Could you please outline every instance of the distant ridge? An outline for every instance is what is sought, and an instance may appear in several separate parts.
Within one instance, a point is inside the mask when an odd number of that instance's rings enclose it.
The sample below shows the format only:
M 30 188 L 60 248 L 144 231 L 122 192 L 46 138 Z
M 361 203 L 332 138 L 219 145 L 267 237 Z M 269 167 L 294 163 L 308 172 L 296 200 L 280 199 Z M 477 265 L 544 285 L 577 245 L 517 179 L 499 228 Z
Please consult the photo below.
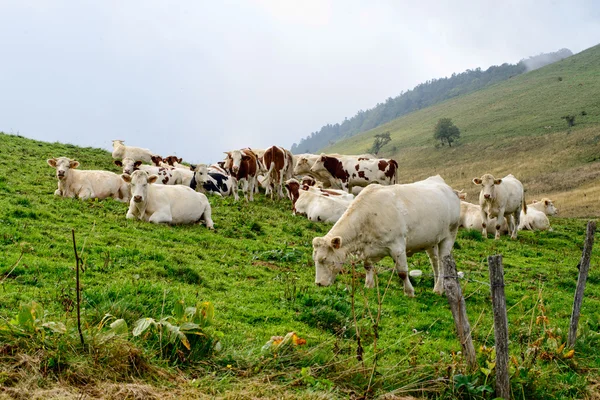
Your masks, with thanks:
M 395 98 L 389 98 L 383 103 L 379 103 L 372 109 L 358 111 L 355 116 L 340 123 L 325 125 L 319 130 L 304 138 L 297 144 L 293 144 L 291 151 L 295 153 L 314 153 L 340 140 L 377 127 L 403 115 L 416 111 L 452 98 L 478 90 L 520 74 L 537 69 L 570 56 L 574 54 L 568 49 L 561 49 L 556 52 L 536 55 L 522 60 L 516 64 L 505 63 L 499 66 L 492 66 L 484 71 L 478 68 L 443 78 L 430 80 L 424 83 L 417 85 L 414 89 L 403 92 Z

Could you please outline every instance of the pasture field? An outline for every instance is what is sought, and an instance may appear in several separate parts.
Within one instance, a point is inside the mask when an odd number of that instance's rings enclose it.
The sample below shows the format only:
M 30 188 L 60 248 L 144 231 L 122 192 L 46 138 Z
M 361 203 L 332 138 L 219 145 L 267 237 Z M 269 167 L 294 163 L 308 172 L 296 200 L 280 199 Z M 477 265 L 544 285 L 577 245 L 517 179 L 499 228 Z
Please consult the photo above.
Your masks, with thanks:
M 55 171 L 45 163 L 47 158 L 65 156 L 79 160 L 83 169 L 106 169 L 118 172 L 107 151 L 56 143 L 44 143 L 0 132 L 0 398 L 276 398 L 299 399 L 425 397 L 439 399 L 464 398 L 493 398 L 494 374 L 493 331 L 486 256 L 503 253 L 507 294 L 513 397 L 519 399 L 600 398 L 600 280 L 598 244 L 593 254 L 575 352 L 564 349 L 587 219 L 552 218 L 553 232 L 520 232 L 517 241 L 483 239 L 479 232 L 460 231 L 453 251 L 458 268 L 466 277 L 461 281 L 481 370 L 467 372 L 446 298 L 433 294 L 433 280 L 426 254 L 418 254 L 409 259 L 411 269 L 422 269 L 424 275 L 414 279 L 416 298 L 404 297 L 398 278 L 390 273 L 390 258 L 380 264 L 381 317 L 379 321 L 377 290 L 363 290 L 364 271 L 349 264 L 331 288 L 315 287 L 311 240 L 326 233 L 331 226 L 292 216 L 289 201 L 272 201 L 262 195 L 253 203 L 210 197 L 216 230 L 210 232 L 203 226 L 161 226 L 124 219 L 128 205 L 114 201 L 82 201 L 55 197 Z M 182 300 L 187 306 L 203 306 L 208 319 L 214 306 L 213 323 L 189 334 L 190 352 L 172 327 L 184 328 L 184 321 L 177 309 Z M 76 299 L 72 228 L 86 269 L 81 275 L 83 347 L 77 332 L 74 306 Z M 139 336 L 132 335 L 137 319 L 173 316 L 161 336 L 151 327 Z M 298 339 L 267 345 L 272 336 L 283 336 L 294 331 Z M 362 347 L 362 361 L 357 360 L 358 336 Z M 37 320 L 30 320 L 32 304 Z
M 410 182 L 438 174 L 442 175 L 450 185 L 458 189 L 465 189 L 469 196 L 468 201 L 477 202 L 478 187 L 471 183 L 471 179 L 490 172 L 499 178 L 511 173 L 524 183 L 528 201 L 542 197 L 549 197 L 558 203 L 563 216 L 575 217 L 588 216 L 600 217 L 600 208 L 596 205 L 600 194 L 600 76 L 600 44 L 575 55 L 534 71 L 522 74 L 482 90 L 413 112 L 367 132 L 337 142 L 321 151 L 345 154 L 360 154 L 370 151 L 375 135 L 389 131 L 392 140 L 380 151 L 380 156 L 395 158 L 399 162 L 400 182 Z M 434 128 L 439 118 L 450 118 L 461 131 L 460 141 L 451 148 L 440 146 L 433 136 Z M 575 115 L 575 125 L 570 128 L 562 116 Z

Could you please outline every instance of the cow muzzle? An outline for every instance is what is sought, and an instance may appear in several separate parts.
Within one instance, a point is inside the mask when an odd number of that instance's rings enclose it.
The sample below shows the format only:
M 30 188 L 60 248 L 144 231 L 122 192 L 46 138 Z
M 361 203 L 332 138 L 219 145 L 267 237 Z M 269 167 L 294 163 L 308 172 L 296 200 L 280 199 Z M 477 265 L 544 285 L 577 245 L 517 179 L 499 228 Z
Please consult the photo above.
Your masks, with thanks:
M 142 202 L 142 196 L 138 195 L 137 195 L 133 197 L 134 202 L 138 203 Z
M 486 199 L 490 199 L 491 195 L 489 194 L 484 194 L 484 198 Z

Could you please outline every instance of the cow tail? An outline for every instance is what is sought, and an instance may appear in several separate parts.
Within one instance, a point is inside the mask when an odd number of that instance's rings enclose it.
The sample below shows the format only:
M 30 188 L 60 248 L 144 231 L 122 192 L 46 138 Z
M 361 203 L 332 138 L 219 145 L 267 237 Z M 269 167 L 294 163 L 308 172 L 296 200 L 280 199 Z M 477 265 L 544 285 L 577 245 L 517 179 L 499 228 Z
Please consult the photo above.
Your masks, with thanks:
M 394 184 L 399 184 L 399 168 L 398 163 L 394 160 L 393 160 L 395 165 L 395 169 L 394 178 L 395 182 L 392 183 Z
M 525 198 L 525 196 L 523 196 L 522 201 L 522 207 L 524 214 L 527 214 L 527 206 Z

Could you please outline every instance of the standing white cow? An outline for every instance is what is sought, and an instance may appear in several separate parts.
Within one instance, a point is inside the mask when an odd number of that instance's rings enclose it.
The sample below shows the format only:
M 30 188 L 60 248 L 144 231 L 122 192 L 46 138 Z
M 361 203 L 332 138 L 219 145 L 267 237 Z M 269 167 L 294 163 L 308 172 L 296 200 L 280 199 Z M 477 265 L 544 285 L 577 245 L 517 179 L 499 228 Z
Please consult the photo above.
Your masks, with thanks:
M 150 175 L 145 171 L 138 170 L 131 175 L 121 175 L 124 181 L 130 183 L 131 191 L 131 201 L 126 217 L 130 219 L 135 218 L 153 223 L 182 224 L 196 223 L 203 219 L 209 229 L 213 229 L 213 222 L 211 218 L 211 208 L 207 198 L 204 194 L 196 192 L 189 187 L 181 185 L 154 185 L 158 177 L 154 175 Z
M 430 259 L 434 273 L 434 292 L 443 294 L 443 266 L 441 259 L 451 253 L 458 228 L 460 213 L 460 199 L 439 175 L 415 183 L 389 186 L 369 185 L 360 193 L 339 220 L 324 237 L 313 238 L 313 258 L 316 268 L 316 284 L 323 286 L 331 285 L 349 255 L 354 254 L 364 261 L 366 272 L 365 287 L 374 287 L 374 273 L 372 265 L 386 256 L 391 256 L 395 262 L 395 268 L 404 284 L 404 294 L 414 297 L 414 290 L 408 277 L 408 257 L 417 252 L 426 251 Z
M 94 170 L 79 170 L 75 169 L 81 164 L 77 161 L 64 157 L 60 157 L 46 160 L 49 165 L 56 169 L 56 174 L 58 181 L 58 188 L 54 193 L 55 195 L 72 198 L 75 197 L 85 200 L 92 198 L 104 199 L 110 197 L 123 202 L 129 201 L 129 187 L 118 175 L 110 171 Z
M 148 163 L 152 163 L 152 158 L 153 154 L 149 149 L 131 146 L 126 146 L 123 140 L 113 140 L 112 143 L 113 147 L 112 158 L 121 160 L 125 158 L 130 158 L 136 161 L 144 161 Z
M 524 191 L 522 183 L 511 174 L 501 179 L 496 179 L 490 174 L 485 174 L 480 178 L 474 178 L 472 183 L 482 186 L 479 198 L 479 203 L 481 208 L 482 226 L 482 235 L 487 238 L 487 226 L 491 218 L 496 218 L 496 228 L 495 239 L 499 239 L 503 222 L 506 218 L 508 225 L 508 229 L 512 239 L 517 239 L 517 232 L 520 221 L 521 208 L 526 215 L 527 211 L 527 206 L 525 202 Z

